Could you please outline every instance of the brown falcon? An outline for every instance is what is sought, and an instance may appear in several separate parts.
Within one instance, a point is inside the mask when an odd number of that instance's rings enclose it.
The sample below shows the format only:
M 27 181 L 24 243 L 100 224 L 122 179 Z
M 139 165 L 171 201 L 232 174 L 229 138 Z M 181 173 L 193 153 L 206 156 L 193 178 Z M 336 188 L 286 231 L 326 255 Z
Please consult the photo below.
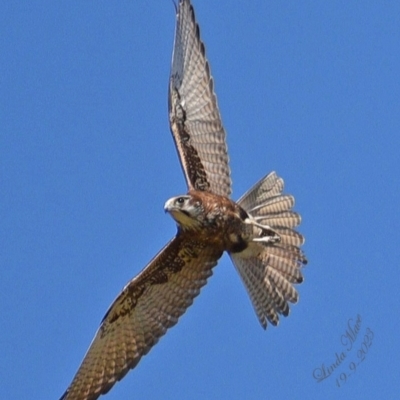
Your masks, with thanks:
M 109 391 L 116 382 L 124 377 L 173 325 L 192 303 L 206 282 L 224 251 L 228 253 L 245 285 L 261 325 L 265 330 L 268 320 L 273 326 L 278 324 L 280 314 L 286 316 L 289 312 L 288 302 L 295 303 L 299 298 L 293 284 L 302 283 L 301 266 L 307 262 L 300 248 L 304 241 L 303 236 L 292 229 L 300 223 L 300 216 L 291 210 L 294 204 L 293 196 L 282 194 L 283 180 L 273 172 L 262 179 L 236 202 L 230 200 L 231 183 L 225 134 L 218 108 L 209 66 L 190 0 L 180 0 L 178 5 L 175 38 L 169 87 L 169 112 L 170 126 L 188 187 L 188 193 L 169 199 L 165 204 L 165 209 L 177 222 L 177 234 L 136 277 L 127 284 L 108 310 L 71 384 L 61 398 L 65 400 L 92 400 Z

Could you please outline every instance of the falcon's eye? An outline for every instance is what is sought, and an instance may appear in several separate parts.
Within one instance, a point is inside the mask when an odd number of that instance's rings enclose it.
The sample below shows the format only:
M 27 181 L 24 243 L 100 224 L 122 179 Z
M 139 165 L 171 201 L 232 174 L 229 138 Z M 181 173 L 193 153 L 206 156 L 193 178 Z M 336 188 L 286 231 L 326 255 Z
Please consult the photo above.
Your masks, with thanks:
M 176 200 L 178 204 L 183 204 L 185 200 L 183 197 L 180 197 Z

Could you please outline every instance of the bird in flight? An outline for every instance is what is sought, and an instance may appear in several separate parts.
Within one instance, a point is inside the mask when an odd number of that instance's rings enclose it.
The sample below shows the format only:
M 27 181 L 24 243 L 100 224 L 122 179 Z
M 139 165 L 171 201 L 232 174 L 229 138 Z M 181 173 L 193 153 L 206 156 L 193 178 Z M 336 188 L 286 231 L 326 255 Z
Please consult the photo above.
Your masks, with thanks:
M 273 172 L 264 177 L 236 202 L 230 200 L 231 184 L 225 132 L 221 120 L 208 61 L 190 0 L 180 0 L 177 9 L 175 37 L 169 86 L 169 117 L 171 130 L 188 188 L 188 193 L 169 199 L 163 207 L 177 223 L 177 233 L 140 273 L 127 284 L 108 310 L 76 374 L 61 400 L 94 400 L 109 391 L 117 381 L 121 380 L 177 321 L 197 296 L 225 251 L 229 255 L 245 286 L 260 323 L 264 329 L 270 324 L 278 325 L 279 315 L 288 316 L 290 303 L 298 302 L 298 294 L 293 285 L 303 282 L 301 268 L 307 261 L 300 248 L 304 241 L 303 236 L 293 229 L 300 223 L 300 216 L 292 210 L 294 197 L 282 194 L 284 181 Z

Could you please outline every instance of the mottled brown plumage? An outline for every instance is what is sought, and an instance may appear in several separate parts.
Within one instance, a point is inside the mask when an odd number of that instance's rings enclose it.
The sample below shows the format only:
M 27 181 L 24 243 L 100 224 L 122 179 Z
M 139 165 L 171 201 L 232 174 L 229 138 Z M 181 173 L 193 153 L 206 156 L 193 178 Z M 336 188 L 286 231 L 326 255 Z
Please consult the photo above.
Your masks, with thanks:
M 266 329 L 268 321 L 275 326 L 279 322 L 279 315 L 287 316 L 289 312 L 288 302 L 297 302 L 299 296 L 293 285 L 302 282 L 301 266 L 307 262 L 300 248 L 304 241 L 303 236 L 292 229 L 300 223 L 300 216 L 291 210 L 295 202 L 291 195 L 282 195 L 284 181 L 273 172 L 261 180 L 236 203 L 230 199 L 231 183 L 224 129 L 221 121 L 209 66 L 190 0 L 179 0 L 169 91 L 169 113 L 171 130 L 188 187 L 188 194 L 168 199 L 164 208 L 176 221 L 178 230 L 176 235 L 135 278 L 130 281 L 109 308 L 72 382 L 61 399 L 66 400 L 94 400 L 109 391 L 116 381 L 121 380 L 177 321 L 190 305 L 206 283 L 223 252 L 228 252 L 247 290 L 261 325 Z

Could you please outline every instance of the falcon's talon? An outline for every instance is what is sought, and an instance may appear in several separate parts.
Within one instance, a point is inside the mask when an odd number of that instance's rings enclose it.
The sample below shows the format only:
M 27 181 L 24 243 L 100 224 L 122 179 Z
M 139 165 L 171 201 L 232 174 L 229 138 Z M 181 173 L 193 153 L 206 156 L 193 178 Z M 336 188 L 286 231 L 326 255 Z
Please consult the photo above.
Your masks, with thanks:
M 257 242 L 271 243 L 275 243 L 280 242 L 281 238 L 278 236 L 265 236 L 261 237 L 252 239 L 252 241 Z
M 275 243 L 280 241 L 281 239 L 279 234 L 272 228 L 270 226 L 261 224 L 255 221 L 254 219 L 250 218 L 246 218 L 244 222 L 251 225 L 255 226 L 261 229 L 262 231 L 259 238 L 254 238 L 251 240 L 258 242 Z
M 247 218 L 243 221 L 247 224 L 253 225 L 263 230 L 268 230 L 273 231 L 273 230 L 270 226 L 261 224 L 256 221 L 255 219 L 251 218 Z

